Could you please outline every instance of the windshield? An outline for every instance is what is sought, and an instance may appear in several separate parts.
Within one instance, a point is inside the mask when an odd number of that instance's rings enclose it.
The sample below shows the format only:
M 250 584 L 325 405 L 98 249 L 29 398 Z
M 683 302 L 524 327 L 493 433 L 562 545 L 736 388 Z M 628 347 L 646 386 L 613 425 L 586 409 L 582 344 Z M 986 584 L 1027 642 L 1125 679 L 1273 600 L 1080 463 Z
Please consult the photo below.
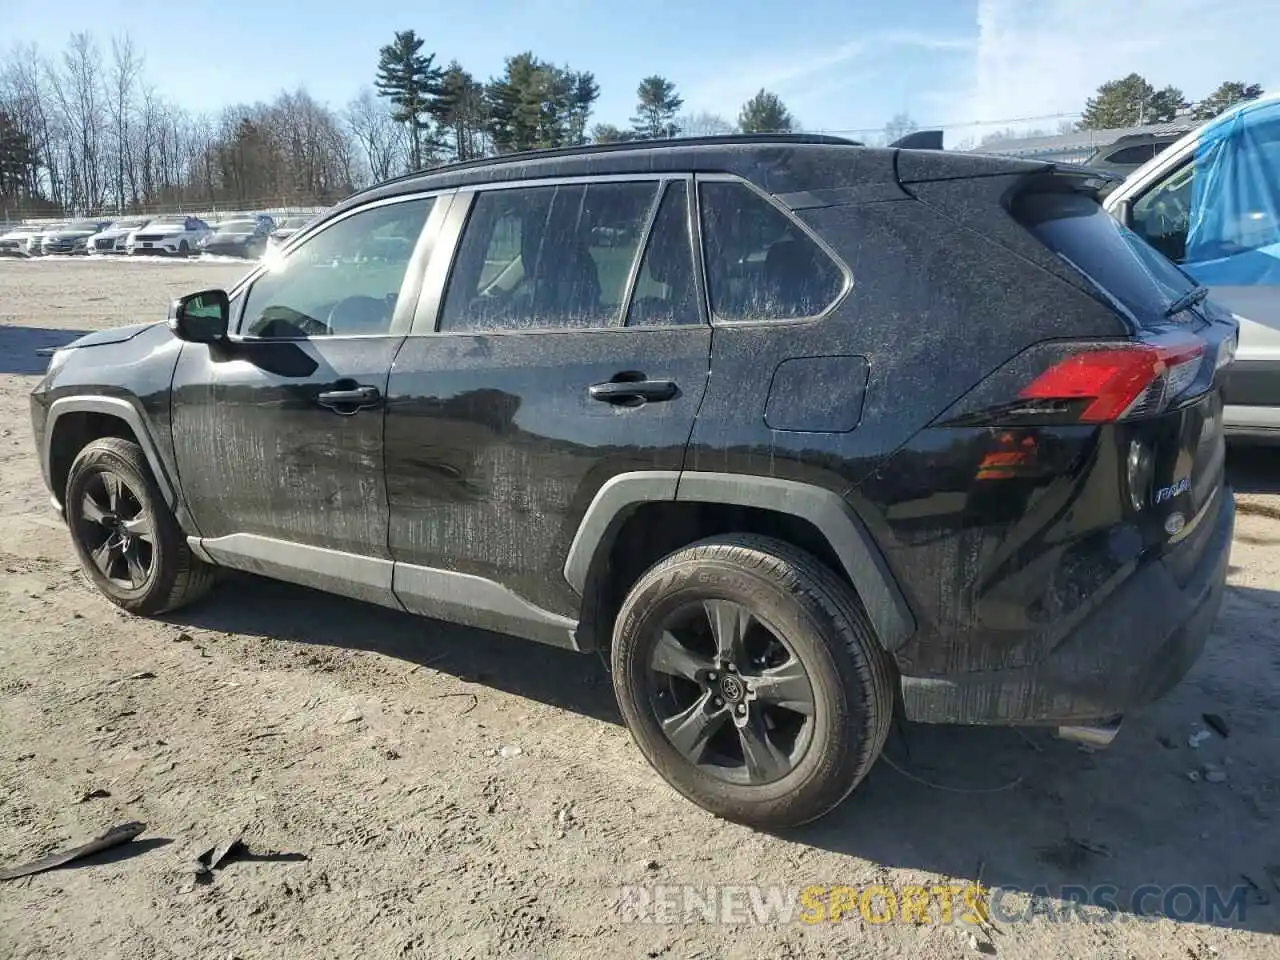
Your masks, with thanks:
M 256 221 L 250 220 L 240 220 L 236 221 L 230 221 L 217 225 L 216 232 L 220 234 L 237 234 L 252 233 L 256 228 Z
M 102 228 L 102 224 L 97 221 L 82 221 L 69 224 L 65 229 L 69 231 L 84 232 L 96 232 Z

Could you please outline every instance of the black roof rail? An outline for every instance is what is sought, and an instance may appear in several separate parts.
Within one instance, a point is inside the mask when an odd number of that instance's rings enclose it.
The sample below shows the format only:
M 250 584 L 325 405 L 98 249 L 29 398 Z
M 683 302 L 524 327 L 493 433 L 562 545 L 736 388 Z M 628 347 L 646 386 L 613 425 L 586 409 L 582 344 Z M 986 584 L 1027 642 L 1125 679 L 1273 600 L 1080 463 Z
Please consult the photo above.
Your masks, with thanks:
M 847 146 L 865 146 L 861 142 L 831 135 L 815 134 L 762 133 L 758 134 L 735 134 L 635 140 L 601 144 L 591 144 L 513 152 L 421 169 L 371 185 L 367 190 L 433 175 L 543 159 L 618 153 L 659 148 L 679 147 L 788 144 Z

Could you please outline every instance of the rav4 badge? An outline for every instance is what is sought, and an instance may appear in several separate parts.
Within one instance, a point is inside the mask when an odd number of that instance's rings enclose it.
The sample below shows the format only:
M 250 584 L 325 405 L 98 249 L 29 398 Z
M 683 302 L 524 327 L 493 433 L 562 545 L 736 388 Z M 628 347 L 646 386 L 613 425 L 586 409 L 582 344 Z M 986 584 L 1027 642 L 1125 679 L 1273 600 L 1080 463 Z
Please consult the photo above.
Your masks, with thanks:
M 1189 489 L 1191 484 L 1191 479 L 1189 475 L 1171 485 L 1157 490 L 1153 501 L 1157 504 L 1170 500 Z

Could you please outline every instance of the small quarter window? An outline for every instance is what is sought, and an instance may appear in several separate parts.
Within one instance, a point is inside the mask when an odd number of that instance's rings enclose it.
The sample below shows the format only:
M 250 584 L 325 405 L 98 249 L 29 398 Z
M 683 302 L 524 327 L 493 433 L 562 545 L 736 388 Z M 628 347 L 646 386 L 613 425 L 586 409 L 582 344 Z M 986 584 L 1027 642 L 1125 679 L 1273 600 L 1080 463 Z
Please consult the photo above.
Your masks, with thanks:
M 794 319 L 814 316 L 826 310 L 839 295 L 845 282 L 842 271 L 817 243 L 789 217 L 744 184 L 714 181 L 700 184 L 699 194 L 708 286 L 712 311 L 718 321 L 753 321 Z
M 698 305 L 693 267 L 692 244 L 689 225 L 688 192 L 684 182 L 674 182 L 668 186 L 662 199 L 641 264 L 627 318 L 627 326 L 663 326 L 700 324 L 702 320 Z

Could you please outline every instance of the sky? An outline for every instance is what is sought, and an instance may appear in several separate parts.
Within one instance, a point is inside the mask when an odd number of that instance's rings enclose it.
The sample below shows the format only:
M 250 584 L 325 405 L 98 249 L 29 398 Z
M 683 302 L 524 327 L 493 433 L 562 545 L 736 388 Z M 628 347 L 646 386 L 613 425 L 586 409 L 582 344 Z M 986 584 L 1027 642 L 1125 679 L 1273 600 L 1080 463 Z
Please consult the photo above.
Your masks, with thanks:
M 902 111 L 924 126 L 947 126 L 948 142 L 999 128 L 1056 127 L 1056 115 L 1077 114 L 1097 85 L 1136 70 L 1158 87 L 1175 84 L 1194 100 L 1227 79 L 1261 83 L 1269 91 L 1280 91 L 1280 0 L 1122 0 L 1102 4 L 1065 0 L 717 0 L 474 0 L 449 3 L 382 0 L 151 0 L 60 0 L 50 3 L 6 3 L 0 49 L 32 42 L 47 52 L 60 52 L 72 31 L 89 30 L 107 50 L 112 36 L 127 33 L 146 58 L 145 73 L 157 90 L 193 111 L 217 111 L 229 103 L 270 99 L 281 90 L 301 88 L 339 108 L 373 79 L 379 49 L 398 30 L 413 28 L 443 64 L 454 58 L 481 80 L 501 73 L 504 57 L 530 49 L 539 58 L 594 73 L 602 89 L 592 121 L 628 125 L 640 79 L 657 72 L 674 82 L 688 112 L 710 111 L 733 121 L 743 102 L 762 86 L 780 95 L 804 129 L 868 134 Z

